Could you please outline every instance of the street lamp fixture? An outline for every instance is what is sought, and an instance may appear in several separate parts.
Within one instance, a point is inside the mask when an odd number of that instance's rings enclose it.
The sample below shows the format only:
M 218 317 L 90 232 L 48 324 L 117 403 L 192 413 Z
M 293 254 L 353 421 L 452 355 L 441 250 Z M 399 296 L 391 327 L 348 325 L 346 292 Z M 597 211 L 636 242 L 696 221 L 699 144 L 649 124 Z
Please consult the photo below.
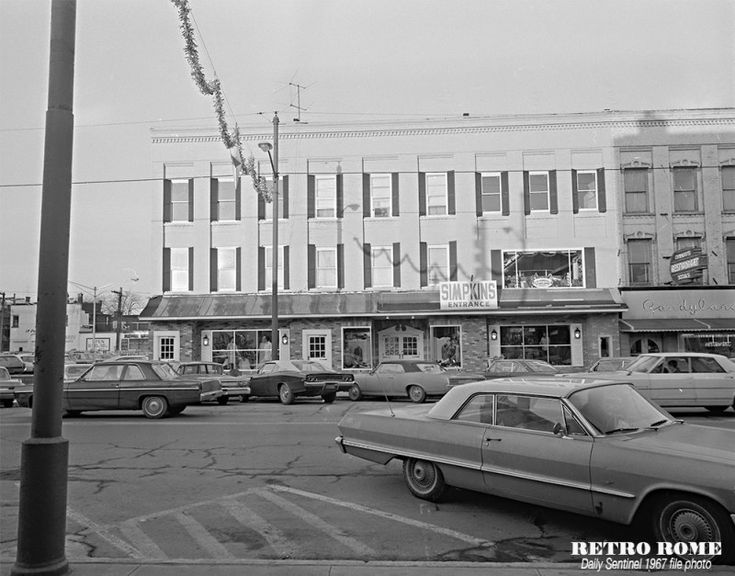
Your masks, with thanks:
M 271 165 L 273 176 L 272 201 L 273 205 L 272 214 L 272 309 L 271 332 L 271 341 L 272 359 L 278 361 L 279 357 L 278 310 L 278 222 L 279 218 L 278 201 L 279 188 L 278 155 L 278 131 L 279 119 L 275 111 L 273 121 L 273 145 L 269 142 L 262 142 L 258 144 L 259 148 L 268 154 Z

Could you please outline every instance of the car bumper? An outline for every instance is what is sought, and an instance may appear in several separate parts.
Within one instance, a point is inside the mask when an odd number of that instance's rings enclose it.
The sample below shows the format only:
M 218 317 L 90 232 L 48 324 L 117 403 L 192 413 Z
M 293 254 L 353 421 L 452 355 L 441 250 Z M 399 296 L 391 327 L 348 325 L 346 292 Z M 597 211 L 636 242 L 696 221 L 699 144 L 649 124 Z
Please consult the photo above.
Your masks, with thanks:
M 301 394 L 308 396 L 316 396 L 320 395 L 334 392 L 335 394 L 338 390 L 338 384 L 333 382 L 325 383 L 320 382 L 316 383 L 312 383 L 306 382 L 304 385 L 304 392 Z
M 229 387 L 223 388 L 223 394 L 229 397 L 247 396 L 251 395 L 251 390 L 249 386 L 242 386 L 238 387 Z
M 221 390 L 214 390 L 216 391 L 204 392 L 200 394 L 200 402 L 205 402 L 214 401 L 218 398 L 224 394 Z

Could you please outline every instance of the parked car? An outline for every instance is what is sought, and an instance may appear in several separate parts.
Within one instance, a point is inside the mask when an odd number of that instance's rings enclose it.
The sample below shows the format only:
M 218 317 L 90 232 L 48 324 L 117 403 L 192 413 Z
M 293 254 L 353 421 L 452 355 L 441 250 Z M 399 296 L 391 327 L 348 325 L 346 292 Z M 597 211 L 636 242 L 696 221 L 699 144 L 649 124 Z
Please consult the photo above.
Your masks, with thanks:
M 14 391 L 16 387 L 23 384 L 20 380 L 12 378 L 7 368 L 0 366 L 0 402 L 3 407 L 12 407 L 15 399 Z
M 639 355 L 636 360 L 620 371 L 590 373 L 593 377 L 618 380 L 622 378 L 635 385 L 644 396 L 664 407 L 704 407 L 713 412 L 722 412 L 730 406 L 735 407 L 735 364 L 723 355 L 689 352 L 669 352 L 667 353 L 651 353 Z
M 353 374 L 340 372 L 327 368 L 317 361 L 303 360 L 286 360 L 282 359 L 263 363 L 249 381 L 251 396 L 260 397 L 278 397 L 283 404 L 292 404 L 296 397 L 313 397 L 320 396 L 325 402 L 330 403 L 334 401 L 340 385 L 353 381 Z
M 201 379 L 215 379 L 219 381 L 222 387 L 223 395 L 218 398 L 217 402 L 222 405 L 226 405 L 230 398 L 237 398 L 244 402 L 248 401 L 250 394 L 249 377 L 243 376 L 234 376 L 225 374 L 223 365 L 215 362 L 197 361 L 183 362 L 179 364 L 176 370 L 181 376 L 191 377 Z
M 166 363 L 154 361 L 131 361 L 104 362 L 96 363 L 77 379 L 64 383 L 63 398 L 63 408 L 70 415 L 77 415 L 84 411 L 109 410 L 142 410 L 146 418 L 161 418 L 167 415 L 175 416 L 183 411 L 187 405 L 198 404 L 205 401 L 216 399 L 222 394 L 221 386 L 217 380 L 203 380 L 181 377 Z M 16 387 L 15 397 L 19 405 L 25 407 L 33 407 L 33 386 Z
M 602 358 L 594 362 L 587 370 L 589 372 L 607 372 L 621 370 L 629 366 L 632 362 L 636 360 L 637 356 L 627 356 L 623 357 L 608 357 Z
M 382 362 L 374 369 L 369 372 L 355 374 L 355 382 L 348 389 L 349 398 L 354 401 L 371 396 L 388 397 L 406 397 L 416 403 L 422 403 L 429 397 L 439 397 L 443 395 L 454 386 L 464 383 L 483 379 L 484 375 L 454 370 L 449 371 L 438 364 L 427 360 L 404 359 L 402 360 L 386 360 Z
M 7 368 L 10 374 L 33 374 L 33 363 L 24 361 L 19 354 L 3 353 L 0 356 L 0 366 Z
M 559 372 L 557 368 L 546 361 L 534 359 L 512 359 L 494 358 L 487 361 L 487 366 L 485 370 L 485 377 L 490 378 L 497 378 L 517 376 L 525 376 L 539 374 L 555 374 Z
M 719 559 L 728 562 L 735 561 L 735 525 L 729 516 L 735 514 L 735 491 L 731 488 L 735 472 L 735 430 L 684 424 L 645 398 L 628 382 L 551 377 L 546 378 L 486 380 L 453 388 L 433 406 L 409 406 L 346 414 L 338 425 L 337 443 L 343 452 L 384 465 L 395 458 L 403 461 L 403 474 L 411 494 L 434 502 L 445 496 L 449 485 L 622 523 L 648 525 L 655 541 L 722 542 L 724 553 Z
M 78 378 L 93 365 L 90 363 L 68 363 L 64 365 L 64 383 L 74 380 Z

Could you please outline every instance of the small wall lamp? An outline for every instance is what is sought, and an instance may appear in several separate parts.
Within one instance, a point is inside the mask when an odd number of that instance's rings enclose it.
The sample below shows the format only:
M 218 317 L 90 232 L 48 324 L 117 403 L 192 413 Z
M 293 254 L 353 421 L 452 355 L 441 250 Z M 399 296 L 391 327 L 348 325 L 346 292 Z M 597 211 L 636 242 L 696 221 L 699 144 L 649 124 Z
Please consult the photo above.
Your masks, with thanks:
M 494 329 L 493 329 L 490 334 L 491 340 L 493 340 L 493 341 L 497 340 L 498 335 L 496 330 Z
M 574 331 L 574 338 L 576 339 L 580 339 L 581 337 L 581 332 L 579 328 L 576 328 Z
M 203 340 L 202 339 L 203 346 L 209 346 L 209 337 L 208 335 L 204 335 Z
M 281 337 L 281 341 L 282 345 L 287 345 L 289 341 L 289 338 L 287 334 L 283 334 Z

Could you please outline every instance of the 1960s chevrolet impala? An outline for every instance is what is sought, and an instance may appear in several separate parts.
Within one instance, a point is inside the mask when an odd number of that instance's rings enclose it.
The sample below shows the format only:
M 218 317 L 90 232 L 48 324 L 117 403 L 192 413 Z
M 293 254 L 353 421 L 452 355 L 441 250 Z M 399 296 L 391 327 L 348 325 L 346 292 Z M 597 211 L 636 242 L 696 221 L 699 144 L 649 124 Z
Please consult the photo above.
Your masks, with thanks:
M 628 383 L 553 377 L 548 378 L 491 380 L 455 386 L 434 406 L 410 406 L 347 414 L 339 424 L 338 446 L 345 452 L 383 465 L 395 458 L 403 460 L 403 473 L 409 489 L 418 498 L 436 501 L 444 495 L 447 485 L 470 489 L 626 524 L 639 523 L 651 530 L 655 540 L 670 542 L 722 542 L 724 553 L 713 561 L 731 562 L 735 561 L 735 431 L 686 424 L 678 421 L 641 395 Z

